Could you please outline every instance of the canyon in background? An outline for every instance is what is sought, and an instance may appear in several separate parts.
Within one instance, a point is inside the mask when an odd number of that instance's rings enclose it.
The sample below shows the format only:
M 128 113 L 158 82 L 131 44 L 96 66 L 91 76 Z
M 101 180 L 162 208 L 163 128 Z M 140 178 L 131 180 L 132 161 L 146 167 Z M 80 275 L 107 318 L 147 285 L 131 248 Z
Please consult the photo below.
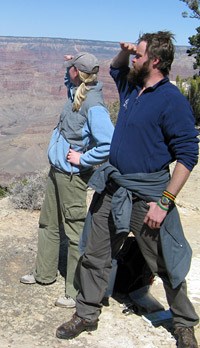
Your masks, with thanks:
M 104 96 L 107 104 L 116 101 L 118 98 L 116 88 L 109 74 L 109 66 L 112 59 L 119 50 L 119 42 L 79 40 L 70 39 L 50 38 L 12 37 L 0 37 L 0 134 L 0 186 L 5 186 L 14 179 L 12 177 L 21 177 L 25 174 L 32 173 L 38 170 L 42 170 L 48 166 L 48 162 L 46 152 L 51 133 L 57 122 L 66 99 L 66 88 L 64 85 L 65 66 L 64 61 L 64 54 L 75 54 L 81 51 L 87 51 L 97 56 L 100 62 L 99 80 L 103 81 L 104 85 Z M 176 51 L 175 58 L 170 75 L 170 80 L 175 81 L 177 75 L 184 78 L 194 75 L 193 64 L 193 58 L 188 56 L 186 52 L 188 47 L 184 46 L 176 46 Z

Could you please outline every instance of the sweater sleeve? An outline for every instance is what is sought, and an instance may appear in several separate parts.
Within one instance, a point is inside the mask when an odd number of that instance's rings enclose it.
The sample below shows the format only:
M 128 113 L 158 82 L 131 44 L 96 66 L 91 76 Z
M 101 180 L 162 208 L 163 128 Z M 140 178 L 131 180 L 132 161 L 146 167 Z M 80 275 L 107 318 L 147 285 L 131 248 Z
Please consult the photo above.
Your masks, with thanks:
M 129 82 L 128 81 L 127 76 L 130 70 L 131 69 L 127 66 L 123 66 L 119 68 L 115 68 L 111 66 L 110 69 L 110 74 L 113 79 L 115 82 L 119 95 L 120 99 L 120 103 L 123 103 L 127 96 L 133 88 L 133 86 L 130 86 Z
M 190 172 L 197 163 L 198 157 L 199 147 L 198 132 L 195 128 L 195 121 L 192 109 L 189 103 L 185 97 L 181 93 L 177 93 L 175 98 L 171 98 L 167 100 L 164 118 L 163 131 L 168 142 L 169 146 L 174 158 L 179 162 L 183 164 Z
M 73 100 L 73 93 L 74 85 L 71 83 L 69 73 L 69 69 L 71 68 L 67 68 L 65 74 L 64 79 L 64 83 L 67 89 L 67 95 L 69 99 Z
M 88 112 L 87 127 L 93 141 L 94 146 L 86 151 L 85 153 L 81 154 L 80 160 L 81 166 L 88 167 L 100 164 L 104 162 L 108 159 L 110 150 L 110 146 L 114 129 L 114 127 L 111 121 L 108 111 L 105 107 L 101 106 L 94 106 L 89 109 Z

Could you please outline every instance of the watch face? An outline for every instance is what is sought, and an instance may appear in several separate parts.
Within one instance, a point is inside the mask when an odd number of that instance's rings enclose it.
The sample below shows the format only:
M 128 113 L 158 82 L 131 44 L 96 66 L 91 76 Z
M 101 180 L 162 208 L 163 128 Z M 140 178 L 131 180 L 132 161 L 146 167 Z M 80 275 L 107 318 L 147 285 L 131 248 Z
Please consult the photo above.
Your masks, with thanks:
M 163 196 L 161 198 L 161 203 L 164 205 L 169 205 L 170 203 L 170 201 L 167 197 Z

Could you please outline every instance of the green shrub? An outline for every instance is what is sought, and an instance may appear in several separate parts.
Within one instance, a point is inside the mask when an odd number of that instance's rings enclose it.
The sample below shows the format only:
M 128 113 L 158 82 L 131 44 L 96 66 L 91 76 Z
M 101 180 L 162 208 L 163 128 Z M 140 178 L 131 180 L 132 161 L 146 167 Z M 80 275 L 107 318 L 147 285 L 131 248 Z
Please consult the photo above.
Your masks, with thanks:
M 22 180 L 12 183 L 11 187 L 9 187 L 9 197 L 12 203 L 16 209 L 17 209 L 40 210 L 44 198 L 47 176 L 47 170 L 45 170 L 41 172 L 37 172 L 31 175 L 25 176 Z
M 192 78 L 184 79 L 177 77 L 176 82 L 178 88 L 180 89 L 181 93 L 185 95 L 189 101 L 193 109 L 195 118 L 195 122 L 198 127 L 200 123 L 200 77 L 198 76 L 193 76 Z
M 5 188 L 1 186 L 0 187 L 0 198 L 5 198 L 3 197 L 7 196 L 8 192 L 7 193 L 7 188 Z
M 119 101 L 114 101 L 116 102 L 113 102 L 109 104 L 108 105 L 108 111 L 109 109 L 111 119 L 114 125 L 115 125 L 117 120 L 119 109 Z

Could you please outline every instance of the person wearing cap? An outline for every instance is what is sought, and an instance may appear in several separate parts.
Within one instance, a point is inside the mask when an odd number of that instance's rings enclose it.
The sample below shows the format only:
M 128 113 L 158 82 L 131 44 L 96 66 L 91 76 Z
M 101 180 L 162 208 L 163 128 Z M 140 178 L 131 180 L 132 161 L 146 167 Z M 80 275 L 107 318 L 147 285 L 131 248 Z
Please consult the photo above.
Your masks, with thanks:
M 51 284 L 56 280 L 59 260 L 60 238 L 60 226 L 62 222 L 68 241 L 66 281 L 66 293 L 64 297 L 60 297 L 55 303 L 57 306 L 70 308 L 75 306 L 75 299 L 77 292 L 74 275 L 80 255 L 79 252 L 79 239 L 83 229 L 87 208 L 86 204 L 87 190 L 87 183 L 94 170 L 94 167 L 100 165 L 108 159 L 114 127 L 111 121 L 110 116 L 103 99 L 102 90 L 102 83 L 98 81 L 97 76 L 99 69 L 99 62 L 95 56 L 86 52 L 81 52 L 73 56 L 68 56 L 66 63 L 69 75 L 71 85 L 71 89 L 57 125 L 53 132 L 48 149 L 48 157 L 50 165 L 50 169 L 47 181 L 45 197 L 41 210 L 39 222 L 38 241 L 38 247 L 35 267 L 34 272 L 21 277 L 20 281 L 25 284 Z

